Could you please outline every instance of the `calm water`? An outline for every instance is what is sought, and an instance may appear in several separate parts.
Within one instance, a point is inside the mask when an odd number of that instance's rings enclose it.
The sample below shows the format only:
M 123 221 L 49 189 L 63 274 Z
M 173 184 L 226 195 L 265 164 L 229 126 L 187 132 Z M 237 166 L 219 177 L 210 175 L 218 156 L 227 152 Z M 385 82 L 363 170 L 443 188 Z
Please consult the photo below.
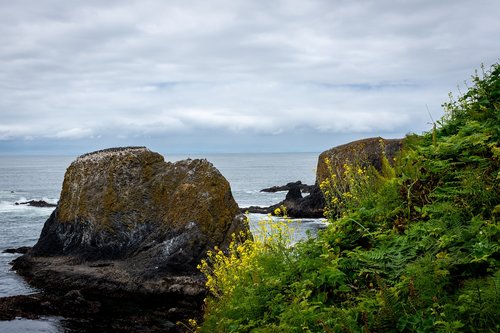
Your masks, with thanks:
M 10 157 L 0 156 L 0 252 L 7 248 L 35 245 L 44 223 L 54 208 L 41 208 L 22 206 L 16 206 L 15 202 L 40 199 L 50 202 L 57 203 L 65 170 L 75 157 L 57 157 L 53 156 L 39 157 L 30 156 L 20 157 Z M 233 194 L 241 208 L 253 205 L 266 206 L 276 203 L 284 199 L 286 192 L 270 193 L 261 193 L 260 189 L 299 180 L 308 184 L 313 184 L 318 153 L 296 153 L 294 154 L 233 154 L 169 156 L 168 161 L 176 161 L 187 157 L 196 158 L 206 158 L 215 165 L 230 182 Z M 19 255 L 0 253 L 0 297 L 36 292 L 10 269 L 9 262 Z M 57 318 L 45 318 L 40 320 L 18 320 L 10 322 L 0 322 L 0 332 L 61 332 Z M 294 221 L 297 238 L 305 237 L 307 229 L 314 233 L 325 224 L 320 220 Z M 256 214 L 250 216 L 252 229 L 263 216 Z

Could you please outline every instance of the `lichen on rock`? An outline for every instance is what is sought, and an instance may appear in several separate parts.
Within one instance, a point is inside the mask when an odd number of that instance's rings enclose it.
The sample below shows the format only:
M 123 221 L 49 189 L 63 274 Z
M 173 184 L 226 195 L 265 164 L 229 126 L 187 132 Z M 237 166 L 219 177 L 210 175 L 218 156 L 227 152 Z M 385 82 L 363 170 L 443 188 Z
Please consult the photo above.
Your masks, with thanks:
M 45 224 L 39 240 L 30 253 L 18 259 L 14 268 L 42 284 L 52 284 L 43 276 L 64 276 L 64 282 L 72 281 L 71 275 L 60 267 L 78 266 L 80 271 L 89 276 L 88 280 L 110 280 L 115 289 L 132 289 L 139 293 L 141 288 L 155 281 L 162 285 L 176 276 L 188 276 L 197 274 L 196 266 L 207 251 L 215 246 L 224 247 L 231 240 L 231 233 L 247 229 L 246 220 L 239 215 L 239 209 L 233 198 L 229 183 L 211 163 L 204 159 L 186 160 L 173 163 L 165 162 L 162 156 L 143 147 L 128 147 L 107 149 L 83 155 L 77 158 L 68 168 L 65 175 L 58 206 Z M 88 263 L 88 262 L 107 262 L 109 274 L 97 278 L 104 268 L 98 264 Z M 127 279 L 115 279 L 116 276 L 127 276 Z M 58 261 L 60 268 L 50 266 Z M 165 290 L 172 290 L 171 286 L 165 286 Z M 77 278 L 70 283 L 77 283 Z M 131 287 L 127 281 L 136 286 Z
M 390 162 L 402 148 L 403 139 L 384 139 L 380 137 L 375 137 L 354 141 L 346 144 L 340 145 L 325 151 L 320 154 L 318 159 L 316 177 L 316 184 L 320 184 L 326 179 L 331 176 L 329 168 L 326 162 L 328 160 L 335 173 L 342 174 L 344 164 L 355 165 L 366 167 L 372 166 L 376 169 L 380 171 L 382 167 L 382 159 L 384 154 Z

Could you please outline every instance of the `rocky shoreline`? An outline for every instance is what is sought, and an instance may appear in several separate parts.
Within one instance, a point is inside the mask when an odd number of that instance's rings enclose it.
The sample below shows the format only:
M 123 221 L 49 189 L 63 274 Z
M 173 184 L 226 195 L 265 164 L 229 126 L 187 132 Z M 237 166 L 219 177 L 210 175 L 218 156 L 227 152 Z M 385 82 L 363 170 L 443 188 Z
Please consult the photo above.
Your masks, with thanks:
M 45 223 L 38 241 L 32 248 L 6 249 L 10 253 L 25 252 L 13 262 L 13 269 L 31 285 L 44 291 L 35 295 L 14 296 L 0 299 L 1 321 L 19 317 L 28 318 L 50 315 L 74 318 L 112 317 L 111 321 L 119 323 L 121 317 L 125 326 L 129 317 L 147 323 L 149 333 L 153 324 L 159 320 L 168 325 L 168 330 L 162 324 L 158 331 L 174 331 L 181 330 L 170 323 L 189 318 L 199 318 L 206 291 L 204 278 L 196 267 L 207 251 L 215 246 L 223 248 L 229 244 L 232 234 L 249 230 L 244 216 L 239 215 L 239 209 L 232 195 L 229 183 L 208 160 L 186 160 L 173 163 L 165 162 L 162 156 L 143 147 L 126 147 L 109 149 L 82 155 L 69 166 L 65 175 L 59 203 Z M 123 313 L 122 304 L 127 304 L 128 312 Z
M 239 208 L 232 196 L 229 183 L 207 160 L 187 160 L 174 163 L 165 162 L 162 156 L 143 147 L 113 148 L 82 155 L 71 164 L 66 173 L 59 203 L 45 224 L 37 244 L 32 248 L 6 249 L 6 253 L 23 253 L 13 263 L 13 269 L 31 285 L 41 289 L 41 293 L 0 298 L 0 320 L 11 320 L 15 318 L 38 318 L 42 316 L 61 316 L 75 323 L 84 322 L 99 331 L 137 332 L 146 327 L 148 332 L 184 332 L 175 322 L 202 318 L 202 305 L 206 292 L 204 278 L 195 267 L 210 248 L 227 246 L 233 233 L 241 231 L 249 232 L 244 212 L 272 214 L 276 208 L 286 207 L 288 216 L 295 218 L 322 218 L 326 202 L 319 186 L 325 175 L 325 158 L 332 159 L 339 173 L 342 169 L 342 164 L 363 157 L 369 165 L 378 166 L 382 150 L 390 158 L 401 148 L 401 140 L 387 140 L 372 138 L 337 147 L 320 154 L 316 183 L 310 186 L 298 181 L 261 190 L 265 192 L 288 191 L 285 200 L 272 206 Z M 39 207 L 54 207 L 49 203 L 33 201 L 18 203 Z
M 175 303 L 157 298 L 139 299 L 141 298 L 116 299 L 91 296 L 77 290 L 73 290 L 63 294 L 49 293 L 45 292 L 27 295 L 22 295 L 0 298 L 0 320 L 13 320 L 17 318 L 22 318 L 34 320 L 49 316 L 54 317 L 61 317 L 65 319 L 61 324 L 65 331 L 78 332 L 105 332 L 109 331 L 118 332 L 162 332 L 173 333 L 184 332 L 184 326 L 177 323 L 185 323 L 190 319 L 201 319 L 201 301 L 195 304 L 179 302 Z
M 45 317 L 64 317 L 63 328 L 73 332 L 101 332 L 105 331 L 122 332 L 185 332 L 183 323 L 187 323 L 188 319 L 201 319 L 203 299 L 205 295 L 204 281 L 202 276 L 187 276 L 182 280 L 176 276 L 177 281 L 151 281 L 150 289 L 142 287 L 134 290 L 134 281 L 124 280 L 120 287 L 117 281 L 111 281 L 103 276 L 124 274 L 116 267 L 117 263 L 100 261 L 75 265 L 68 258 L 54 257 L 39 259 L 27 256 L 22 256 L 11 262 L 17 273 L 23 276 L 30 285 L 37 287 L 40 291 L 34 294 L 13 296 L 0 298 L 0 321 L 11 320 L 19 318 L 35 320 Z M 21 248 L 6 249 L 1 252 L 26 254 L 30 252 L 31 247 L 19 247 Z M 171 290 L 159 292 L 160 286 L 167 282 Z M 190 280 L 190 289 L 186 287 L 189 283 L 185 280 Z

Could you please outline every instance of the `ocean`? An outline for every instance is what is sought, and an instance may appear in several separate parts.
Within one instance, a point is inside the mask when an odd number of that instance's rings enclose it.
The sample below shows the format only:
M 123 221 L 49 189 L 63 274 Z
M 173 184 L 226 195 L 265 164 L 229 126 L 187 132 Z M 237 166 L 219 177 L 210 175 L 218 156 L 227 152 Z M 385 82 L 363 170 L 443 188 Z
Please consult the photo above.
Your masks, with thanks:
M 30 200 L 44 200 L 51 203 L 57 203 L 65 171 L 75 156 L 0 156 L 0 297 L 32 293 L 37 292 L 11 270 L 9 263 L 19 255 L 15 254 L 2 253 L 4 249 L 35 245 L 44 223 L 54 208 L 40 208 L 14 204 Z M 286 192 L 266 193 L 260 191 L 261 189 L 299 180 L 307 184 L 314 184 L 318 153 L 267 153 L 265 154 L 224 154 L 202 155 L 164 155 L 167 161 L 175 161 L 187 158 L 206 158 L 215 165 L 230 183 L 233 195 L 240 207 L 257 206 L 268 206 L 279 202 L 284 199 Z M 61 319 L 52 317 L 38 320 L 28 320 L 20 319 L 8 322 L 0 320 L 0 332 L 62 332 Z M 313 234 L 326 225 L 323 219 L 292 220 L 292 226 L 295 230 L 295 241 Z M 256 223 L 267 216 L 257 214 L 250 214 L 250 228 L 255 231 Z

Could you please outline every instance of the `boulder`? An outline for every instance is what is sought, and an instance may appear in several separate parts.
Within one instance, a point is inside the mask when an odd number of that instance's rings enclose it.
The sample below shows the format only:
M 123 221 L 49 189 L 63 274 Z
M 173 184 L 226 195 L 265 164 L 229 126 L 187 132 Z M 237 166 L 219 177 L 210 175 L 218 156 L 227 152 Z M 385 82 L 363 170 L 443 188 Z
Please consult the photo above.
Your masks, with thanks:
M 232 233 L 248 229 L 245 218 L 239 215 L 239 208 L 233 198 L 229 183 L 213 165 L 206 160 L 185 160 L 173 163 L 165 162 L 162 156 L 143 147 L 128 147 L 103 150 L 79 156 L 69 167 L 66 172 L 58 205 L 44 225 L 40 238 L 30 252 L 14 261 L 14 269 L 35 285 L 50 289 L 81 290 L 88 293 L 118 296 L 123 294 L 196 296 L 205 293 L 202 278 L 196 267 L 207 251 L 215 246 L 224 247 L 230 242 Z

